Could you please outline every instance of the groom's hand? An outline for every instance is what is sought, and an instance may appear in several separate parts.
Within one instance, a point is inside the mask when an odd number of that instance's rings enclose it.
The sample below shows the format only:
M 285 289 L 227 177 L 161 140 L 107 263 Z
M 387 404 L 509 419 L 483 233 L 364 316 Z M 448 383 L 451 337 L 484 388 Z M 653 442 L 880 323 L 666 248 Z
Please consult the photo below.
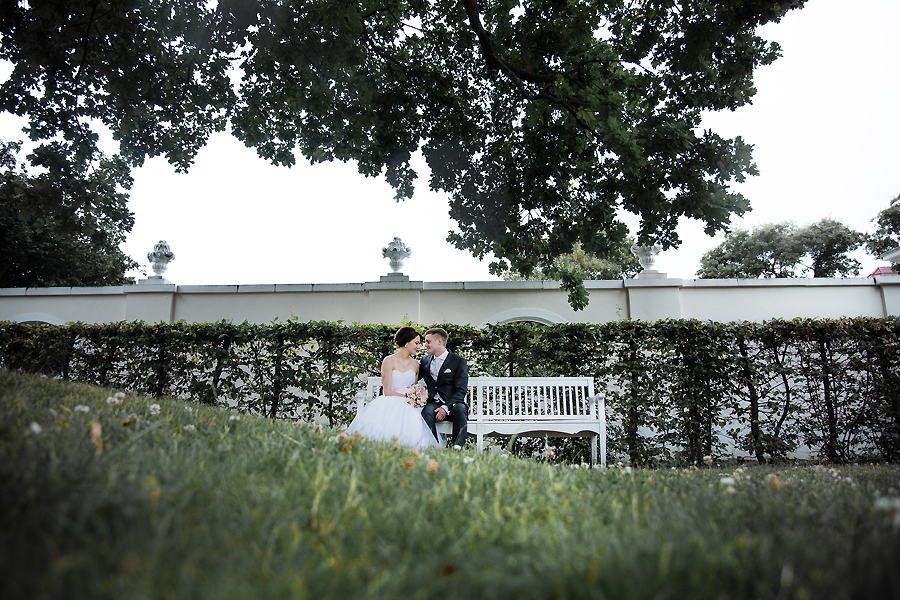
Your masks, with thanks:
M 438 421 L 444 421 L 448 413 L 447 412 L 443 406 L 439 407 L 435 410 L 435 420 Z

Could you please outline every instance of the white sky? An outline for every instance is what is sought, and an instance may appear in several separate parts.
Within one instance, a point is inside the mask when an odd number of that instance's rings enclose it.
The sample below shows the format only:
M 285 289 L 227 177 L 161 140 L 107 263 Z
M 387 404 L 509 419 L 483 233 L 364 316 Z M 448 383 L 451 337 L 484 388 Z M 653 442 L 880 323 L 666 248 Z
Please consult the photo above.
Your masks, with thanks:
M 165 238 L 176 256 L 165 277 L 176 284 L 335 283 L 374 281 L 391 270 L 380 250 L 397 235 L 413 250 L 402 271 L 416 281 L 489 281 L 488 265 L 443 241 L 454 224 L 449 218 L 447 196 L 429 191 L 423 162 L 414 198 L 398 204 L 384 179 L 368 179 L 357 173 L 354 163 L 306 164 L 300 160 L 295 168 L 273 167 L 226 133 L 216 135 L 199 154 L 189 174 L 178 174 L 160 157 L 133 172 L 135 182 L 129 205 L 137 221 L 122 250 L 146 266 L 146 255 L 157 241 Z M 755 146 L 754 157 L 761 174 L 736 188 L 750 199 L 753 210 L 745 218 L 732 221 L 736 227 L 751 228 L 759 224 L 792 220 L 801 226 L 829 216 L 865 233 L 875 230 L 872 220 L 900 191 L 900 80 L 898 76 L 900 4 L 897 0 L 859 0 L 851 5 L 838 0 L 810 0 L 805 7 L 760 30 L 763 37 L 781 43 L 784 55 L 772 65 L 758 69 L 755 79 L 758 92 L 752 105 L 731 113 L 709 115 L 704 125 L 727 138 L 739 135 Z M 702 255 L 724 239 L 706 237 L 699 222 L 681 224 L 682 247 L 662 253 L 656 267 L 671 277 L 693 278 Z M 23 139 L 15 119 L 0 113 L 0 139 Z M 863 264 L 862 277 L 884 263 L 859 251 L 855 255 Z M 637 220 L 626 220 L 635 231 Z

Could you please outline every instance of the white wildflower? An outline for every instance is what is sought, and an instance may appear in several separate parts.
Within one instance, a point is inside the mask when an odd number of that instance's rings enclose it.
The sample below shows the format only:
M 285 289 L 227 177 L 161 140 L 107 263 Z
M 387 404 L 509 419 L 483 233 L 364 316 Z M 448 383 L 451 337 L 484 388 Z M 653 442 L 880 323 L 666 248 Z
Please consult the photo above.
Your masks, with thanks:
M 724 477 L 720 479 L 720 483 L 724 488 L 724 493 L 731 495 L 735 493 L 735 486 L 736 480 L 732 477 Z
M 116 392 L 114 395 L 114 397 L 120 400 L 123 400 L 126 396 L 127 395 L 123 392 Z
M 41 434 L 42 432 L 42 427 L 36 422 L 31 422 L 29 426 L 29 429 L 32 434 L 37 435 Z
M 84 405 L 77 405 L 73 408 L 75 412 L 81 412 L 88 413 L 90 410 L 88 406 Z
M 475 458 L 473 457 L 464 457 L 463 460 L 464 464 L 470 464 L 475 461 Z
M 234 421 L 238 421 L 241 419 L 240 415 L 230 415 L 229 418 L 229 420 Z
M 895 531 L 900 527 L 900 497 L 880 497 L 875 500 L 874 509 L 877 511 L 884 511 L 892 518 L 892 526 Z
M 121 403 L 121 400 L 113 396 L 111 396 L 106 398 L 106 403 L 109 405 L 117 405 Z
M 192 431 L 195 430 L 195 426 L 191 424 L 184 426 L 184 430 L 188 431 Z
M 159 415 L 160 413 L 161 408 L 159 404 L 154 403 L 150 405 L 150 414 L 153 415 Z

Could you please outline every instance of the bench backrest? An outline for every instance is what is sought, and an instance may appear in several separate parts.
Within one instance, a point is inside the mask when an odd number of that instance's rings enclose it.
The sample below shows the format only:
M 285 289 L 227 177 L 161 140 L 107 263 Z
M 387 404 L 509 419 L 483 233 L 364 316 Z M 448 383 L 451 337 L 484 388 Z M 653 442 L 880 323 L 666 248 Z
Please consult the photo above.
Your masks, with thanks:
M 469 418 L 476 421 L 503 420 L 523 420 L 598 419 L 598 408 L 594 392 L 594 383 L 592 377 L 470 377 L 468 399 L 470 411 Z M 382 393 L 381 377 L 369 377 L 365 397 L 359 401 L 363 404 Z

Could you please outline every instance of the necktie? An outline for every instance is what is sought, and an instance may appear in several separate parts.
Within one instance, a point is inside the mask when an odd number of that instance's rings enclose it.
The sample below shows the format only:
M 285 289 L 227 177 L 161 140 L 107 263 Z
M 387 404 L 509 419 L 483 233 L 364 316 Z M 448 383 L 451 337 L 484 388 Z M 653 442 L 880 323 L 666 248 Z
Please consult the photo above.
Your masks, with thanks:
M 439 374 L 440 364 L 441 361 L 435 357 L 430 364 L 432 377 L 436 382 Z

